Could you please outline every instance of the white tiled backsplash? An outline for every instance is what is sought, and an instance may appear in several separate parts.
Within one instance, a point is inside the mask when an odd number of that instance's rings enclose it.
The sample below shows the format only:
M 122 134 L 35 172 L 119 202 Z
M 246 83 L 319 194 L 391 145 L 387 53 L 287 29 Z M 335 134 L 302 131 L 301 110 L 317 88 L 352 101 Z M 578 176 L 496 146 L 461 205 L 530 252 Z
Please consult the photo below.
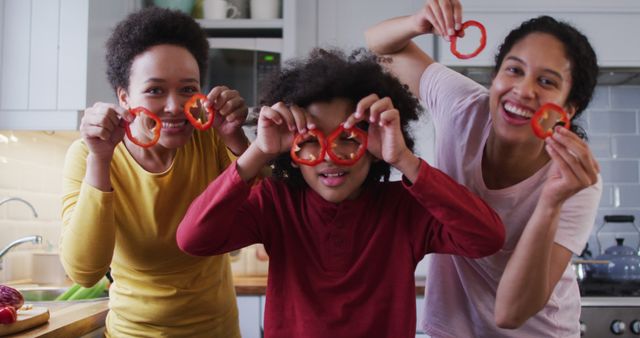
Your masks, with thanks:
M 30 275 L 31 255 L 32 250 L 57 251 L 61 220 L 61 178 L 65 153 L 71 142 L 80 136 L 77 132 L 8 131 L 7 131 L 0 131 L 0 200 L 9 197 L 19 197 L 31 203 L 39 215 L 35 218 L 29 207 L 22 203 L 14 201 L 3 204 L 0 208 L 0 248 L 19 238 L 31 235 L 42 235 L 43 245 L 22 244 L 11 251 L 4 259 L 4 269 L 0 273 L 0 281 L 26 278 Z
M 634 215 L 636 219 L 636 225 L 640 225 L 640 86 L 604 86 L 597 88 L 595 97 L 585 114 L 583 121 L 590 139 L 590 146 L 599 162 L 603 179 L 603 194 L 600 204 L 594 230 L 588 245 L 595 256 L 600 253 L 595 236 L 596 230 L 604 224 L 603 215 Z M 599 236 L 604 249 L 615 244 L 614 237 L 625 237 L 625 245 L 638 247 L 640 235 L 631 224 L 608 224 L 601 232 Z

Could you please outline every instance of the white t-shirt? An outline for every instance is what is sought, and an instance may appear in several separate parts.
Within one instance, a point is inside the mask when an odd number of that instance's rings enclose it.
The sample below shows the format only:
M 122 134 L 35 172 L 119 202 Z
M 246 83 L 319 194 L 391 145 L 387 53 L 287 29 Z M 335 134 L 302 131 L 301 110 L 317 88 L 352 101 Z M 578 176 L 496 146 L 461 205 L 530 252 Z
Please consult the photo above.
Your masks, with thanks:
M 579 337 L 580 295 L 574 272 L 568 265 L 545 307 L 516 330 L 501 329 L 496 326 L 493 315 L 497 286 L 506 265 L 536 205 L 550 166 L 550 162 L 533 175 L 520 183 L 504 189 L 490 190 L 484 184 L 481 168 L 483 150 L 492 125 L 489 109 L 489 94 L 487 89 L 462 75 L 435 62 L 424 71 L 420 83 L 420 97 L 432 117 L 436 132 L 435 166 L 443 171 L 484 199 L 501 216 L 506 228 L 506 241 L 502 249 L 494 255 L 480 259 L 470 259 L 458 256 L 437 254 L 432 255 L 428 271 L 423 328 L 433 337 L 518 337 Z M 598 183 L 579 192 L 564 203 L 554 241 L 575 253 L 581 253 L 593 226 L 602 188 L 600 176 Z

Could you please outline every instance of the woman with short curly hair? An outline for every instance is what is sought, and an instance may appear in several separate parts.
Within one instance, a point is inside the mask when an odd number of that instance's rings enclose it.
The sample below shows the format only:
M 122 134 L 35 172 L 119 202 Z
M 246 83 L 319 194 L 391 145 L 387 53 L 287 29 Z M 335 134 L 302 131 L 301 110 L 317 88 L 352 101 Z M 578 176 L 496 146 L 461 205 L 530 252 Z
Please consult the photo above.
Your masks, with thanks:
M 213 88 L 208 94 L 205 105 L 216 108 L 216 116 L 210 129 L 189 120 L 184 110 L 185 104 L 200 90 L 207 63 L 208 45 L 205 34 L 193 18 L 177 11 L 150 7 L 133 13 L 117 25 L 107 44 L 107 74 L 117 96 L 118 104 L 99 102 L 86 109 L 80 127 L 81 139 L 73 143 L 67 154 L 64 171 L 63 222 L 61 245 L 61 260 L 71 280 L 84 286 L 91 286 L 103 277 L 110 267 L 113 281 L 109 291 L 109 312 L 106 322 L 106 335 L 110 337 L 239 337 L 238 315 L 228 255 L 201 258 L 186 255 L 177 248 L 175 236 L 177 227 L 189 204 L 231 161 L 228 152 L 241 154 L 248 144 L 241 127 L 247 113 L 247 107 L 238 92 L 222 86 Z M 132 116 L 141 107 L 158 116 L 160 121 L 152 123 L 149 114 Z M 151 132 L 157 139 L 142 139 Z

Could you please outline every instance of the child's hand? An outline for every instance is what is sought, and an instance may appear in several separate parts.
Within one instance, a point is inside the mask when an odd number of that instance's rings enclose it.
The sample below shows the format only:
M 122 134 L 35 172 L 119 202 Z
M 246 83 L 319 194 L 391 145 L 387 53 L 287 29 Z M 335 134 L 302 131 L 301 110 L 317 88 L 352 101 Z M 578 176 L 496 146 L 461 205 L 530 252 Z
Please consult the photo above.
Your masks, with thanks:
M 390 97 L 380 98 L 376 94 L 372 94 L 358 101 L 355 113 L 350 116 L 346 121 L 344 126 L 347 128 L 352 126 L 361 121 L 365 120 L 369 122 L 368 137 L 368 149 L 370 153 L 377 157 L 394 166 L 402 159 L 400 158 L 410 152 L 405 143 L 401 128 L 399 111 L 394 107 Z
M 431 33 L 442 36 L 445 40 L 449 41 L 449 37 L 454 35 L 461 29 L 462 21 L 462 7 L 459 0 L 428 0 L 420 11 L 413 15 L 412 17 L 418 30 L 425 33 Z
M 574 133 L 562 127 L 556 127 L 552 136 L 545 139 L 547 152 L 552 158 L 552 166 L 545 182 L 541 196 L 541 200 L 552 205 L 560 205 L 567 199 L 583 189 L 596 183 L 598 174 L 600 170 L 599 166 L 587 144 Z
M 290 149 L 294 138 L 295 132 L 304 133 L 309 127 L 314 128 L 311 124 L 307 125 L 309 120 L 308 114 L 301 108 L 294 105 L 290 107 L 281 102 L 279 102 L 270 107 L 264 106 L 261 109 L 258 121 L 257 132 L 257 137 L 254 143 L 263 153 L 274 157 Z

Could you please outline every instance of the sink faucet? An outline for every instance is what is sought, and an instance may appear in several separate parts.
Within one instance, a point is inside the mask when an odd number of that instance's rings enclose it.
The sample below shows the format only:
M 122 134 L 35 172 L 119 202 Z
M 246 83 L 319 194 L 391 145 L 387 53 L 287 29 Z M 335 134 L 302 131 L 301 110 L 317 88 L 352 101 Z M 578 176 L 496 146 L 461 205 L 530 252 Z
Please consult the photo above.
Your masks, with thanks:
M 8 202 L 13 201 L 21 202 L 27 205 L 32 211 L 35 218 L 39 217 L 35 209 L 32 204 L 25 200 L 21 198 L 17 197 L 9 197 L 0 201 L 0 205 L 2 205 Z M 2 256 L 1 254 L 0 257 Z
M 42 243 L 42 237 L 38 235 L 32 235 L 34 236 L 29 236 L 18 239 L 12 242 L 0 251 L 0 270 L 2 270 L 2 257 L 6 255 L 11 249 L 23 243 L 27 243 L 30 242 L 34 244 L 38 244 Z

